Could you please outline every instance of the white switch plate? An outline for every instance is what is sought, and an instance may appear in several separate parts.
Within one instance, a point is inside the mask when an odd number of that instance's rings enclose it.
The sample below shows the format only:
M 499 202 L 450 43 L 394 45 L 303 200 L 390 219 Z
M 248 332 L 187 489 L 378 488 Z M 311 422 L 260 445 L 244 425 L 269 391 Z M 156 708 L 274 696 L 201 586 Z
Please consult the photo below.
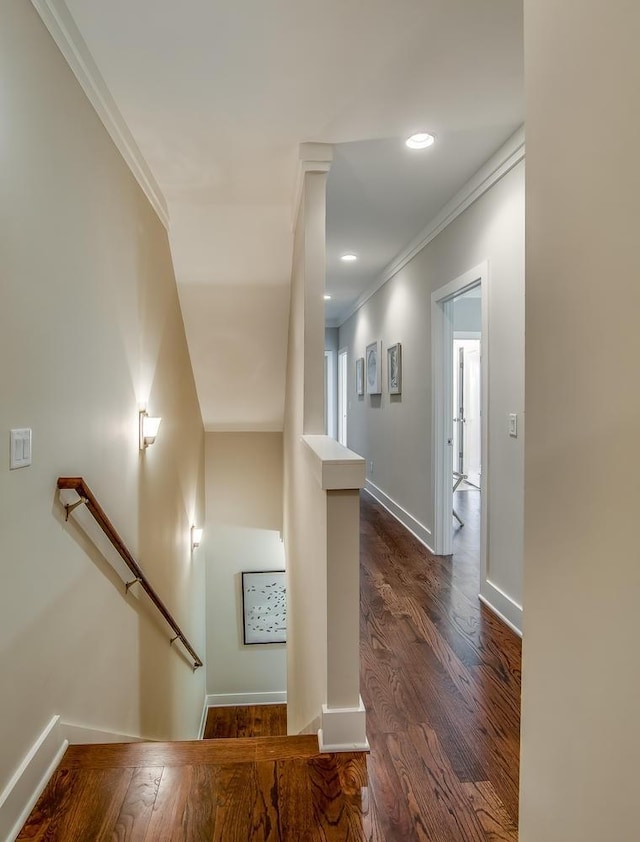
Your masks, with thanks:
M 32 430 L 29 428 L 19 428 L 10 430 L 10 470 L 26 467 L 32 464 Z
M 512 437 L 517 437 L 518 434 L 517 429 L 517 413 L 509 413 L 509 435 Z

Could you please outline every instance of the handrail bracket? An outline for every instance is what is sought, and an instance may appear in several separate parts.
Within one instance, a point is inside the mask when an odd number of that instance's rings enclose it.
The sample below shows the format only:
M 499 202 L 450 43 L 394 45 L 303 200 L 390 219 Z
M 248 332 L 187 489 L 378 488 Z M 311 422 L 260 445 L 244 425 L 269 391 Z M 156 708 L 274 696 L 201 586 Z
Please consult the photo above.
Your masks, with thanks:
M 86 499 L 82 497 L 73 504 L 65 504 L 64 507 L 66 512 L 65 521 L 68 521 L 70 514 L 78 507 L 83 504 L 87 502 Z

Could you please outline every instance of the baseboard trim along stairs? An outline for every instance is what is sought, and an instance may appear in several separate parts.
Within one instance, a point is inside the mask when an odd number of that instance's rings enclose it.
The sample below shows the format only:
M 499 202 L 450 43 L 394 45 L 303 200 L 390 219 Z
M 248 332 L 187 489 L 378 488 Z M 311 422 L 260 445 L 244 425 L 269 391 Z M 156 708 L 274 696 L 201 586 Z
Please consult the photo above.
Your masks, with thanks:
M 69 745 L 96 743 L 118 743 L 140 741 L 139 737 L 63 722 L 59 715 L 54 715 L 29 750 L 0 796 L 0 842 L 12 842 L 17 836 L 39 798 L 61 761 Z

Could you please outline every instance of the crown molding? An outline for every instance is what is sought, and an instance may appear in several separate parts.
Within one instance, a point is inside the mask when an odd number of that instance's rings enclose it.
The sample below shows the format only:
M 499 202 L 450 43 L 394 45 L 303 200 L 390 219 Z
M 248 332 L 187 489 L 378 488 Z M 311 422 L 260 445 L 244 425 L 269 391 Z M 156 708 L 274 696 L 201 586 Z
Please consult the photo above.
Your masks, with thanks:
M 525 128 L 523 124 L 477 172 L 443 208 L 436 216 L 394 259 L 361 295 L 349 309 L 346 315 L 331 321 L 339 323 L 330 326 L 341 326 L 381 288 L 384 284 L 390 280 L 439 234 L 472 204 L 492 187 L 525 157 Z
M 97 114 L 164 226 L 168 229 L 169 217 L 165 198 L 117 106 L 80 32 L 63 0 L 30 0 L 84 91 Z

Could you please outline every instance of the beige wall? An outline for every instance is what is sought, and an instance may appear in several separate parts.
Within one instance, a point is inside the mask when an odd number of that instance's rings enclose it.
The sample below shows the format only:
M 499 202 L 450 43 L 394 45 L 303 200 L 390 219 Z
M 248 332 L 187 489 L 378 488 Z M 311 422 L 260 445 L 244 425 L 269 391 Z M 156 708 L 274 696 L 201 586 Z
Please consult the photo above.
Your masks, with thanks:
M 311 172 L 304 175 L 302 198 L 295 231 L 290 307 L 284 442 L 284 530 L 287 561 L 288 611 L 287 677 L 288 732 L 295 733 L 318 726 L 321 707 L 326 700 L 327 627 L 326 536 L 326 497 L 312 471 L 312 454 L 300 438 L 303 433 L 323 434 L 324 264 L 326 174 Z
M 200 654 L 204 654 L 204 558 L 199 552 L 191 554 L 189 528 L 204 518 L 203 433 L 165 232 L 29 2 L 6 0 L 0 13 L 0 262 L 0 433 L 4 442 L 0 476 L 0 671 L 2 678 L 0 730 L 0 791 L 54 713 L 73 723 L 150 737 L 187 738 L 197 733 L 205 687 L 204 669 L 194 673 L 177 645 L 169 648 L 169 632 L 143 598 L 124 597 L 120 581 L 80 528 L 65 524 L 54 486 L 59 475 L 83 475 Z M 18 425 L 33 428 L 33 466 L 17 471 L 8 471 L 9 429 Z M 164 417 L 156 445 L 141 455 L 137 440 L 138 406 Z
M 638 383 L 640 290 L 637 240 L 640 221 L 638 169 L 640 119 L 636 105 L 640 81 L 637 38 L 640 27 L 640 7 L 636 2 L 588 0 L 563 4 L 548 0 L 525 0 L 525 22 L 527 121 L 527 410 L 523 696 L 521 779 L 521 842 L 633 842 L 639 838 L 637 790 L 640 751 L 638 641 L 638 606 L 640 602 L 640 569 L 638 543 L 637 437 L 640 421 L 640 393 Z
M 427 245 L 340 328 L 339 346 L 349 348 L 348 447 L 367 459 L 368 480 L 421 524 L 427 537 L 433 532 L 434 511 L 433 492 L 431 355 L 431 293 L 486 260 L 489 264 L 489 459 L 490 463 L 488 577 L 502 594 L 483 583 L 483 594 L 517 626 L 521 623 L 522 585 L 524 396 L 524 163 L 520 163 Z M 381 396 L 355 395 L 355 359 L 364 356 L 366 345 L 379 338 L 383 341 L 383 390 Z M 386 383 L 386 347 L 399 341 L 403 347 L 403 384 L 401 396 L 389 396 Z M 507 420 L 510 412 L 519 413 L 519 438 L 509 438 Z
M 206 438 L 206 456 L 207 654 L 207 693 L 213 695 L 265 693 L 284 693 L 286 686 L 286 644 L 244 645 L 242 615 L 242 571 L 281 570 L 285 568 L 282 534 L 283 446 L 281 433 L 207 433 Z M 224 703 L 224 699 L 216 699 L 216 703 Z

